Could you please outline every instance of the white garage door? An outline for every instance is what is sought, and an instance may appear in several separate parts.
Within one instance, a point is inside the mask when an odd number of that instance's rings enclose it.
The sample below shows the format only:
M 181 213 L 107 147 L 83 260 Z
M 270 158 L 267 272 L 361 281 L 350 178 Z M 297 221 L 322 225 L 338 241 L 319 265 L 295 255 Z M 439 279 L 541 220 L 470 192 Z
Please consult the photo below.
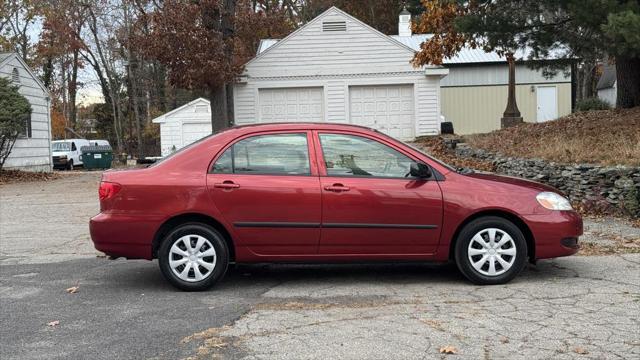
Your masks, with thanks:
M 350 121 L 354 124 L 366 126 L 379 130 L 399 139 L 413 139 L 415 135 L 414 104 L 413 85 L 384 85 L 382 86 L 351 86 L 349 90 L 350 112 Z
M 260 122 L 324 122 L 323 87 L 310 87 L 308 88 L 289 88 L 267 89 L 259 89 L 259 98 Z
M 211 122 L 207 122 L 205 123 L 183 123 L 182 128 L 182 147 L 186 146 L 202 138 L 211 134 L 212 130 Z

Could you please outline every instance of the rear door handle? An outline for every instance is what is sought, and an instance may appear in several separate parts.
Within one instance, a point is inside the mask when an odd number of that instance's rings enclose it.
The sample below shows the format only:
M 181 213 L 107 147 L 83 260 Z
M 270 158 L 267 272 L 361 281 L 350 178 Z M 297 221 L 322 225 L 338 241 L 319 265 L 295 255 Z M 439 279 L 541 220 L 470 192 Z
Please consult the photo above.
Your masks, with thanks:
M 238 184 L 236 184 L 231 181 L 225 181 L 222 183 L 215 183 L 214 186 L 215 188 L 230 189 L 235 189 L 240 187 L 240 185 Z
M 350 188 L 341 184 L 335 184 L 331 186 L 325 186 L 324 189 L 328 191 L 337 192 L 345 192 L 350 190 Z

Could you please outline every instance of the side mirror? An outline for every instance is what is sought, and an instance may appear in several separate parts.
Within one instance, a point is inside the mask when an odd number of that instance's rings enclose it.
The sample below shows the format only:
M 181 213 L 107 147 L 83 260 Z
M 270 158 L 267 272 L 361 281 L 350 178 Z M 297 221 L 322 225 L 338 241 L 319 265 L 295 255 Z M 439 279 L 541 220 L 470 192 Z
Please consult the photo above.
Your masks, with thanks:
M 432 172 L 429 166 L 423 163 L 417 162 L 413 162 L 410 166 L 410 175 L 413 177 L 424 179 L 425 178 L 429 178 L 432 176 Z

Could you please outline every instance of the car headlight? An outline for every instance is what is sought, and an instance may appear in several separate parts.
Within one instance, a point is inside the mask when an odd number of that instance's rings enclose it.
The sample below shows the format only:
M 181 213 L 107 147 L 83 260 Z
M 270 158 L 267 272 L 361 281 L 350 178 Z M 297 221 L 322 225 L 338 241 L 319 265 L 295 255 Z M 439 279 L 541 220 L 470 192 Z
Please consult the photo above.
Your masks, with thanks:
M 552 192 L 540 192 L 536 197 L 536 199 L 540 205 L 547 209 L 552 210 L 572 210 L 572 207 L 568 199 L 556 193 Z

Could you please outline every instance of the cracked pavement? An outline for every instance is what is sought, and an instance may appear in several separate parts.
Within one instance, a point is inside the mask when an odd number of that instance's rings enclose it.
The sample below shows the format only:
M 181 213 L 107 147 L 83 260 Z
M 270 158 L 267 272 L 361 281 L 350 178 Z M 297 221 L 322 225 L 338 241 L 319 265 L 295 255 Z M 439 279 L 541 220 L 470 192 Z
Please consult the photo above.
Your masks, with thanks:
M 309 359 L 324 358 L 366 359 L 427 359 L 451 357 L 465 359 L 539 359 L 554 358 L 625 359 L 640 358 L 640 253 L 626 253 L 604 256 L 576 256 L 540 262 L 535 266 L 528 266 L 518 278 L 506 285 L 484 287 L 468 284 L 452 265 L 390 264 L 346 265 L 258 265 L 234 267 L 218 287 L 204 293 L 185 293 L 174 290 L 163 279 L 155 262 L 98 259 L 89 240 L 87 219 L 98 211 L 96 188 L 100 173 L 78 173 L 48 182 L 13 184 L 0 187 L 0 355 L 2 359 L 79 358 Z M 589 233 L 585 240 L 596 243 L 609 241 L 604 233 L 633 239 L 639 231 L 616 219 L 584 221 Z M 455 346 L 457 355 L 446 355 L 439 352 L 443 346 Z M 78 285 L 78 292 L 70 295 L 64 289 Z M 56 319 L 58 326 L 46 326 Z

